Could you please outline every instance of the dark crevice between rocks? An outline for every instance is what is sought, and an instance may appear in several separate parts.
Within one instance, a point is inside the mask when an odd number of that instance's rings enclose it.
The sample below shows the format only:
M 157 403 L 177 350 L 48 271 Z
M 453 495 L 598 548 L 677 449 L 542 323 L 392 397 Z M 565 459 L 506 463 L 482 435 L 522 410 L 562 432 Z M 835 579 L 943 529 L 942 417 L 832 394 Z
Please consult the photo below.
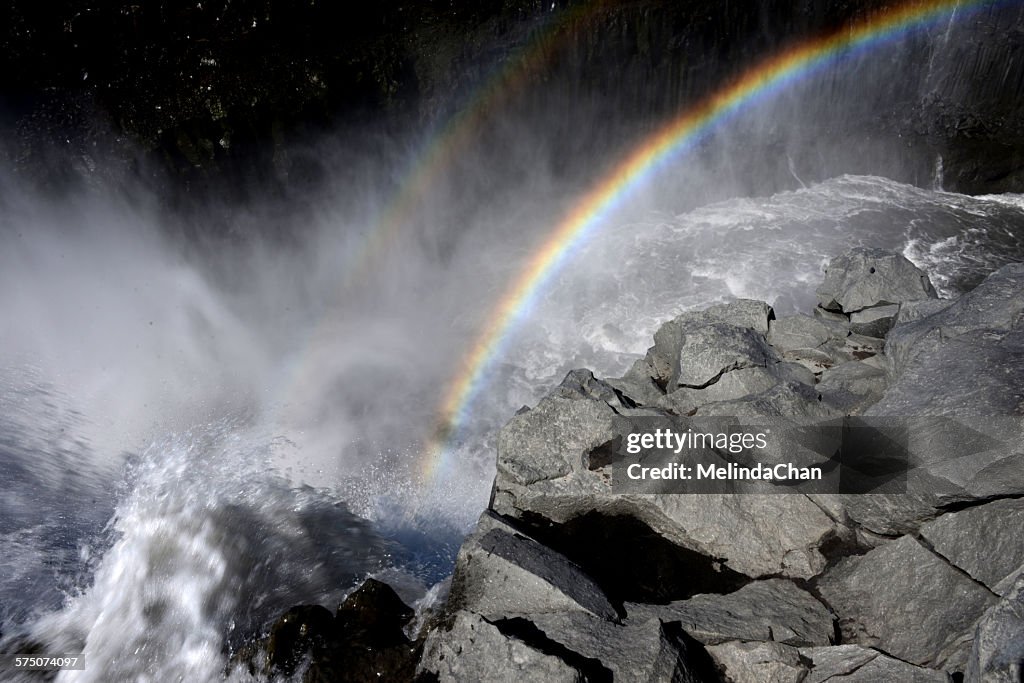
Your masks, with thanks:
M 570 649 L 549 637 L 533 623 L 521 616 L 490 621 L 504 636 L 517 639 L 543 654 L 556 657 L 578 671 L 582 679 L 588 683 L 611 683 L 614 679 L 612 671 L 606 667 L 597 659 L 587 657 Z
M 995 502 L 1003 500 L 1019 500 L 1024 499 L 1024 494 L 1002 494 L 981 498 L 977 498 L 965 501 L 961 501 L 935 506 L 939 513 L 935 516 L 937 518 L 945 514 L 958 512 L 969 509 L 986 505 Z
M 595 448 L 585 455 L 585 465 L 589 471 L 594 471 L 606 467 L 610 465 L 620 458 L 622 440 L 622 436 L 616 436 L 615 438 Z
M 642 521 L 630 516 L 590 511 L 559 525 L 535 513 L 524 513 L 524 520 L 534 538 L 561 553 L 575 563 L 597 583 L 618 610 L 624 602 L 663 604 L 705 593 L 723 594 L 733 592 L 753 580 L 729 568 L 721 561 L 675 544 L 658 534 Z
M 724 683 L 728 680 L 723 671 L 701 643 L 687 633 L 680 622 L 663 622 L 662 630 L 666 637 L 675 643 L 681 653 L 681 667 L 685 667 L 685 673 L 690 675 L 689 680 L 694 680 L 706 683 Z

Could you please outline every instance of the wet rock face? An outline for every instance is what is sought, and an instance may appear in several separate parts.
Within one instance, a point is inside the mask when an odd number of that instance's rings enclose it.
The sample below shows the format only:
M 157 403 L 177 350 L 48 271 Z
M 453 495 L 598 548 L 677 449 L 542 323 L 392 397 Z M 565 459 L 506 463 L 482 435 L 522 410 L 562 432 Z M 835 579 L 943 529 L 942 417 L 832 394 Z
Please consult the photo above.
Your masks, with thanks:
M 420 650 L 420 643 L 409 640 L 403 630 L 413 616 L 413 610 L 405 605 L 390 586 L 369 578 L 346 599 L 334 615 L 323 606 L 307 605 L 294 607 L 279 618 L 271 627 L 269 635 L 264 643 L 252 643 L 237 654 L 233 663 L 245 667 L 251 675 L 274 676 L 294 676 L 300 669 L 304 683 L 349 682 L 353 683 L 374 680 L 405 681 L 412 680 Z
M 491 506 L 459 554 L 445 623 L 431 628 L 418 674 L 438 681 L 513 672 L 513 677 L 561 680 L 818 681 L 1016 681 L 1024 664 L 1020 593 L 1024 564 L 1019 533 L 1024 489 L 1020 415 L 1011 401 L 1017 362 L 1024 354 L 1014 341 L 1021 328 L 1019 265 L 1007 266 L 957 301 L 937 302 L 923 274 L 896 254 L 858 251 L 838 257 L 830 265 L 824 307 L 811 316 L 774 320 L 769 307 L 742 302 L 681 315 L 661 328 L 649 353 L 624 378 L 603 380 L 584 370 L 574 371 L 535 408 L 513 417 L 498 439 L 498 469 Z M 621 494 L 613 491 L 609 468 L 617 461 L 616 416 L 671 415 L 684 409 L 693 416 L 934 416 L 912 440 L 906 494 L 828 495 Z M 708 347 L 733 356 L 712 362 L 718 379 L 704 386 L 679 386 L 677 378 L 688 361 L 706 359 Z M 854 313 L 884 306 L 884 325 L 863 331 L 887 332 L 886 339 L 851 332 Z

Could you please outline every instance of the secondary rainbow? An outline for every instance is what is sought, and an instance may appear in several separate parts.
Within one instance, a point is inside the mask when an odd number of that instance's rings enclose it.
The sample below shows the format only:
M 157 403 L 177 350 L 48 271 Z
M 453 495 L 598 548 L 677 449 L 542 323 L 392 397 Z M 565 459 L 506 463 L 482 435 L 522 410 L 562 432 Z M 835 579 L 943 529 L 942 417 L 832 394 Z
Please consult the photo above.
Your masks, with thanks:
M 665 163 L 691 149 L 705 134 L 748 105 L 853 53 L 887 42 L 933 22 L 956 19 L 956 15 L 1007 2 L 936 0 L 906 3 L 828 35 L 799 44 L 755 66 L 659 130 L 636 148 L 577 203 L 531 258 L 495 307 L 445 393 L 435 428 L 428 443 L 423 466 L 424 479 L 429 482 L 444 470 L 452 439 L 457 435 L 472 402 L 487 380 L 487 370 L 502 353 L 516 322 L 525 318 L 545 284 L 610 214 Z

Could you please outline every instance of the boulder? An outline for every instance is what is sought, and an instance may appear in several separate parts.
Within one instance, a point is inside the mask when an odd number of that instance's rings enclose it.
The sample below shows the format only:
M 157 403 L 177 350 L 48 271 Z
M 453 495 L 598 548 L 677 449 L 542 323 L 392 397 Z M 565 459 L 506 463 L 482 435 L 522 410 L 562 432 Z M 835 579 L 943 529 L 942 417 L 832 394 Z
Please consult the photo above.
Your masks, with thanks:
M 1024 679 L 1024 565 L 1016 573 L 1018 577 L 1001 601 L 989 609 L 979 621 L 973 642 L 970 660 L 965 679 L 966 683 L 1018 683 Z
M 708 647 L 708 652 L 715 660 L 727 679 L 733 683 L 801 683 L 806 680 L 809 671 L 806 660 L 802 657 L 797 649 L 775 642 L 740 642 L 734 641 Z
M 894 681 L 910 683 L 950 683 L 952 679 L 944 672 L 916 666 L 885 655 L 878 651 L 854 645 L 796 648 L 778 643 L 730 642 L 709 647 L 708 651 L 732 683 L 874 683 Z
M 800 648 L 799 652 L 802 658 L 809 663 L 810 671 L 802 683 L 877 683 L 890 681 L 904 683 L 951 683 L 951 677 L 945 672 L 917 666 L 886 655 L 880 652 L 855 645 L 841 645 L 833 647 Z
M 881 338 L 885 336 L 893 326 L 900 309 L 898 304 L 874 306 L 850 313 L 850 328 L 851 332 L 871 337 Z
M 601 619 L 616 620 L 618 613 L 595 582 L 578 567 L 562 555 L 519 532 L 492 513 L 484 512 L 473 534 L 464 541 L 457 558 L 448 601 L 449 610 L 469 610 L 491 619 L 526 613 L 586 611 Z
M 659 618 L 663 621 L 678 621 L 691 637 L 706 645 L 717 645 L 731 640 L 754 641 L 771 641 L 796 646 L 829 645 L 835 634 L 832 617 L 826 607 L 809 593 L 788 580 L 769 579 L 752 582 L 732 593 L 724 595 L 701 594 L 687 600 L 656 606 L 627 603 L 625 607 L 629 619 Z
M 952 302 L 947 299 L 923 299 L 921 300 L 904 302 L 900 304 L 898 312 L 893 325 L 900 325 L 923 319 L 948 307 Z
M 869 364 L 862 361 L 849 361 L 823 372 L 820 381 L 815 388 L 824 403 L 846 414 L 853 415 L 858 414 L 881 399 L 886 387 L 886 373 L 876 365 Z
M 805 349 L 817 349 L 836 336 L 831 328 L 825 323 L 813 317 L 801 314 L 781 318 L 771 321 L 767 338 L 768 342 L 780 352 L 784 352 Z M 838 338 L 846 338 L 845 334 Z
M 914 355 L 935 350 L 946 342 L 969 332 L 1007 332 L 1019 326 L 1024 314 L 1024 263 L 1006 265 L 990 275 L 974 289 L 952 302 L 947 302 L 935 312 L 916 320 L 898 325 L 888 335 L 886 341 L 886 354 L 892 375 L 900 375 Z
M 470 681 L 550 681 L 554 683 L 580 683 L 587 680 L 582 672 L 557 655 L 547 653 L 515 636 L 507 635 L 485 619 L 471 612 L 459 611 L 453 615 L 447 624 L 431 631 L 424 641 L 423 653 L 416 671 L 417 677 L 435 680 L 440 683 Z
M 738 299 L 730 302 L 710 306 L 703 311 L 706 315 L 711 316 L 729 324 L 744 328 L 749 328 L 763 335 L 768 333 L 770 323 L 775 317 L 772 307 L 761 301 L 745 299 Z
M 667 410 L 677 415 L 692 415 L 702 406 L 712 403 L 740 399 L 767 391 L 782 382 L 797 382 L 813 386 L 815 382 L 814 374 L 802 365 L 786 362 L 780 362 L 764 367 L 746 368 L 725 373 L 718 381 L 700 390 L 686 387 L 679 388 L 658 399 L 654 405 Z
M 1018 569 L 1024 565 L 1024 541 L 1021 536 L 1024 525 L 1024 499 L 1001 500 L 956 512 L 946 514 L 922 526 L 920 534 L 936 552 L 999 595 L 1004 595 L 1011 589 Z
M 499 433 L 497 466 L 500 477 L 505 477 L 519 485 L 528 485 L 543 481 L 556 480 L 586 468 L 589 456 L 597 448 L 611 442 L 616 435 L 612 422 L 616 412 L 601 400 L 581 400 L 555 396 L 543 399 L 535 408 L 515 416 Z
M 826 310 L 848 314 L 875 306 L 938 297 L 927 275 L 902 255 L 874 248 L 856 248 L 833 259 L 827 267 L 824 282 L 817 289 L 818 304 Z
M 996 600 L 996 596 L 911 537 L 904 536 L 859 556 L 843 558 L 817 581 L 817 589 L 822 598 L 837 613 L 844 642 L 877 648 L 907 662 L 962 672 L 965 665 L 975 622 Z
M 539 637 L 588 662 L 600 662 L 601 669 L 592 666 L 587 672 L 589 681 L 599 680 L 644 683 L 651 681 L 674 681 L 698 683 L 713 682 L 719 679 L 712 659 L 700 644 L 687 637 L 678 624 L 654 618 L 627 621 L 621 624 L 596 619 L 589 614 L 571 613 L 538 615 L 508 623 L 526 637 Z

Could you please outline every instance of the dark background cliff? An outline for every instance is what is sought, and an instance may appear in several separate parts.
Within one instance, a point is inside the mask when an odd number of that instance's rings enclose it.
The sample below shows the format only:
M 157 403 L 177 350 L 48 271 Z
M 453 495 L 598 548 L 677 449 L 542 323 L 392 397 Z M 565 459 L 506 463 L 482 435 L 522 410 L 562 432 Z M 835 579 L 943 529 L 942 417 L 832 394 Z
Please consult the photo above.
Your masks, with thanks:
M 0 113 L 7 167 L 56 188 L 85 172 L 114 168 L 156 177 L 199 195 L 210 187 L 229 188 L 243 201 L 252 188 L 277 192 L 295 184 L 316 186 L 324 174 L 315 155 L 294 153 L 295 142 L 315 140 L 324 132 L 357 131 L 371 123 L 377 130 L 424 130 L 452 115 L 480 83 L 545 31 L 558 35 L 545 60 L 517 95 L 505 102 L 525 124 L 546 129 L 554 159 L 575 160 L 597 143 L 618 139 L 626 143 L 778 47 L 843 26 L 893 2 L 780 1 L 653 0 L 589 3 L 554 0 L 338 3 L 321 0 L 204 0 L 193 3 L 101 0 L 46 2 L 15 0 L 7 4 L 0 69 Z M 939 70 L 923 68 L 900 83 L 880 84 L 879 100 L 891 106 L 851 112 L 850 129 L 907 146 L 909 160 L 891 174 L 925 185 L 937 155 L 943 156 L 945 188 L 973 193 L 1024 190 L 1024 4 L 1004 3 L 957 27 L 957 40 L 941 44 L 919 37 L 909 48 L 920 64 L 933 63 L 936 50 L 948 51 Z M 825 164 L 806 172 L 813 179 L 836 171 Z M 753 191 L 777 189 L 753 183 Z M 829 135 L 827 127 L 809 134 Z

